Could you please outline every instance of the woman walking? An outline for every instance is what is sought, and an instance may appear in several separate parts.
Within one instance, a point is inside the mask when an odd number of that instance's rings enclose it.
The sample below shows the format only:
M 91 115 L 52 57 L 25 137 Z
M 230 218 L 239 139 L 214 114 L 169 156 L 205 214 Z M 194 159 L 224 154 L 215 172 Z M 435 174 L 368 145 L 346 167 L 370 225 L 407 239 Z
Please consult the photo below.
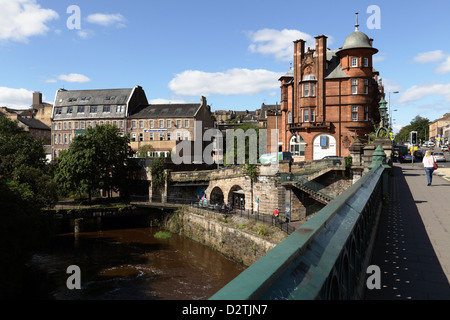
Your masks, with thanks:
M 423 159 L 424 168 L 427 176 L 427 180 L 428 182 L 427 186 L 430 186 L 432 182 L 432 176 L 435 169 L 435 161 L 433 156 L 432 155 L 430 150 L 427 150 Z

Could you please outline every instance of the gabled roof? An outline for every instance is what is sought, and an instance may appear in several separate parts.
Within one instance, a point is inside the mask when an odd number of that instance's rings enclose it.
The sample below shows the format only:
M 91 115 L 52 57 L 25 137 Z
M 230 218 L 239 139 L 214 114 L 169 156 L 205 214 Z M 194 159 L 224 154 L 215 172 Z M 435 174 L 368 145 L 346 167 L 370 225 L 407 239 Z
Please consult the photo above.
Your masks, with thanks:
M 340 50 L 330 50 L 328 49 L 326 54 L 328 54 L 326 58 L 328 63 L 328 67 L 326 71 L 325 79 L 342 78 L 348 78 L 350 77 L 346 74 L 345 74 L 341 66 L 340 62 L 340 58 L 339 58 L 336 53 Z M 292 78 L 294 77 L 294 73 L 292 69 L 291 69 L 282 77 Z M 293 82 L 291 81 L 286 84 L 290 84 Z
M 155 104 L 143 106 L 133 114 L 130 114 L 129 118 L 135 119 L 158 118 L 191 118 L 195 117 L 197 113 L 201 106 L 201 103 L 194 103 L 192 104 Z

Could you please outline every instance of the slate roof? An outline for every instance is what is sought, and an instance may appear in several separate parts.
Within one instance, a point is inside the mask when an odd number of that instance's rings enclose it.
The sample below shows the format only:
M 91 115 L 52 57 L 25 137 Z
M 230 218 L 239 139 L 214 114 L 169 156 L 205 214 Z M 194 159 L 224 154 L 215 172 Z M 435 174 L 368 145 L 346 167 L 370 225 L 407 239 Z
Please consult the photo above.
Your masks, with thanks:
M 111 89 L 89 90 L 58 90 L 57 94 L 55 98 L 55 107 L 65 106 L 92 105 L 125 105 L 128 101 L 133 91 L 132 87 L 125 89 Z
M 376 52 L 378 52 L 378 50 L 372 47 L 370 39 L 367 35 L 357 29 L 352 33 L 345 39 L 344 44 L 341 50 L 364 48 L 367 49 L 371 49 Z
M 341 50 L 327 50 L 327 55 L 328 67 L 326 71 L 325 79 L 342 78 L 348 78 L 350 77 L 346 74 L 345 74 L 341 66 L 339 57 L 338 57 L 336 53 Z M 291 69 L 282 77 L 293 78 L 294 78 L 294 74 L 292 69 Z M 288 84 L 292 83 L 292 81 L 287 83 Z
M 31 118 L 26 118 L 18 116 L 17 120 L 25 125 L 29 128 L 35 129 L 46 130 L 50 130 L 52 129 L 41 121 L 37 119 Z
M 195 117 L 197 113 L 201 106 L 201 103 L 194 103 L 192 104 L 157 104 L 149 105 L 142 107 L 138 110 L 132 114 L 128 117 L 134 119 L 159 118 L 190 118 Z
M 266 115 L 266 111 L 269 111 L 274 110 L 274 112 L 277 108 L 281 108 L 280 107 L 279 105 L 267 105 L 263 103 L 261 107 L 261 111 L 259 117 L 260 120 L 267 119 Z
M 328 67 L 326 71 L 325 79 L 342 78 L 348 78 L 350 77 L 346 74 L 345 74 L 340 63 L 340 59 L 339 58 L 336 54 L 339 50 L 327 50 L 327 55 Z

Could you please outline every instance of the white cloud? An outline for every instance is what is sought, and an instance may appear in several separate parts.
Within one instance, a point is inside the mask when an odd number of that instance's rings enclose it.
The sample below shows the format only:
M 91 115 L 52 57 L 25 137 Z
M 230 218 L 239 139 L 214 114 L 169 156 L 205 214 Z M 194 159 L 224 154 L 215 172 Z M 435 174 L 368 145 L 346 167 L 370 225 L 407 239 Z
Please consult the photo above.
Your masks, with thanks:
M 446 58 L 444 62 L 443 62 L 436 68 L 435 72 L 439 74 L 445 74 L 450 72 L 450 56 Z
M 81 83 L 88 82 L 92 81 L 86 76 L 81 74 L 74 73 L 70 73 L 72 74 L 63 74 L 58 76 L 57 78 L 58 79 L 52 79 L 45 80 L 46 83 L 53 83 L 57 82 L 57 80 L 59 80 L 72 83 Z
M 58 78 L 53 78 L 45 80 L 43 81 L 46 83 L 55 83 L 59 81 L 57 80 L 73 83 L 82 83 L 89 82 L 92 80 L 91 79 L 84 75 L 75 73 L 70 73 L 72 74 L 62 74 L 56 77 Z
M 98 14 L 93 14 L 89 15 L 86 19 L 87 22 L 107 27 L 112 26 L 121 27 L 125 26 L 125 24 L 126 20 L 124 16 L 120 14 L 108 14 L 96 13 Z
M 279 84 L 278 80 L 283 73 L 278 73 L 260 69 L 253 70 L 245 69 L 239 69 L 235 68 L 224 72 L 211 73 L 194 70 L 188 70 L 176 75 L 169 83 L 169 88 L 177 94 L 184 95 L 209 95 L 213 94 L 230 95 L 253 95 L 271 89 L 279 89 Z
M 386 55 L 384 54 L 378 54 L 374 56 L 373 57 L 372 59 L 374 63 L 376 63 L 384 61 L 386 59 Z
M 153 99 L 149 100 L 149 104 L 182 104 L 187 103 L 184 100 L 170 99 L 156 98 L 158 99 Z
M 446 101 L 450 102 L 450 83 L 433 82 L 435 83 L 426 83 L 413 86 L 409 88 L 403 93 L 401 95 L 399 99 L 399 103 L 404 103 L 419 100 L 429 96 L 442 96 Z
M 32 103 L 32 96 L 33 92 L 22 88 L 18 89 L 5 87 L 0 87 L 0 106 L 5 106 L 10 108 L 17 109 L 29 108 Z
M 436 50 L 434 51 L 430 51 L 417 54 L 413 59 L 413 61 L 421 63 L 429 63 L 438 62 L 444 60 L 449 55 L 445 54 L 442 50 Z
M 314 37 L 298 30 L 293 30 L 285 29 L 281 30 L 269 29 L 264 29 L 253 32 L 249 32 L 248 35 L 252 43 L 249 45 L 249 50 L 254 53 L 259 53 L 269 55 L 274 55 L 278 61 L 289 61 L 293 59 L 294 50 L 293 41 L 301 39 L 306 40 L 306 46 L 314 47 L 315 45 Z
M 383 78 L 382 81 L 386 94 L 388 94 L 388 92 L 400 91 L 402 89 L 400 85 L 395 80 Z
M 450 55 L 445 53 L 441 50 L 436 50 L 434 51 L 430 51 L 422 53 L 420 53 L 413 58 L 413 61 L 416 62 L 424 64 L 427 63 L 434 63 L 441 62 L 435 70 L 435 73 L 440 74 L 445 74 L 450 73 Z
M 50 21 L 58 18 L 59 16 L 56 12 L 50 9 L 43 9 L 36 2 L 36 0 L 0 0 L 0 40 L 8 40 L 22 42 L 27 42 L 29 37 L 38 35 L 42 35 L 49 31 L 47 24 Z
M 77 33 L 78 36 L 82 39 L 87 39 L 91 37 L 92 33 L 91 31 L 87 30 L 79 30 Z

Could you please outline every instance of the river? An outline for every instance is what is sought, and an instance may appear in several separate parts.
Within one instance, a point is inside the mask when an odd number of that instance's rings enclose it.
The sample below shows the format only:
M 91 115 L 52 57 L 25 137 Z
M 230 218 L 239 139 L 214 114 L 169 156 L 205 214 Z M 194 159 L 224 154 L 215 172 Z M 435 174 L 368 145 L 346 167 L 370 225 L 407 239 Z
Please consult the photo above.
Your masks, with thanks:
M 109 230 L 59 235 L 49 248 L 33 255 L 30 264 L 47 275 L 47 284 L 51 290 L 50 299 L 63 300 L 171 300 L 206 300 L 234 278 L 246 268 L 244 266 L 229 259 L 210 248 L 184 237 L 174 234 L 169 239 L 159 239 L 154 237 L 155 232 L 162 230 L 156 228 L 129 228 L 131 229 Z M 67 268 L 72 265 L 78 266 L 81 273 L 81 289 L 68 290 L 66 281 L 73 274 L 67 272 Z

